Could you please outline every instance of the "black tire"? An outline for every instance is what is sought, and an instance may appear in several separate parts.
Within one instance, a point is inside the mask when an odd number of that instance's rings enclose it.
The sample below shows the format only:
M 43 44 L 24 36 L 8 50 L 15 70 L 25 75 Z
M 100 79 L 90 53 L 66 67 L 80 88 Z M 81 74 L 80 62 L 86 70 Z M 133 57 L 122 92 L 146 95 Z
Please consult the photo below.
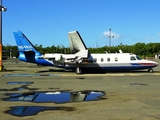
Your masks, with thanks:
M 153 69 L 148 69 L 148 72 L 153 73 Z

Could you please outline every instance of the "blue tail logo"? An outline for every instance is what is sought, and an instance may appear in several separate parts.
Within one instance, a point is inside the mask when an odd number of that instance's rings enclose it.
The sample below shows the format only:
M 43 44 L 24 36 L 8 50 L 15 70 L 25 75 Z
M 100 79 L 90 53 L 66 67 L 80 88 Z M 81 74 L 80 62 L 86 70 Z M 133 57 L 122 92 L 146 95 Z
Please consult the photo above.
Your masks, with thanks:
M 15 40 L 16 40 L 17 46 L 19 51 L 23 51 L 23 52 L 27 51 L 31 51 L 38 52 L 38 51 L 29 40 L 22 32 L 17 30 L 18 31 L 15 31 L 13 32 Z
M 19 59 L 22 61 L 33 63 L 35 63 L 39 65 L 52 66 L 54 65 L 53 61 L 50 61 L 42 58 L 42 54 L 39 52 L 29 40 L 22 32 L 17 30 L 18 31 L 14 31 L 13 34 L 18 48 L 19 54 Z

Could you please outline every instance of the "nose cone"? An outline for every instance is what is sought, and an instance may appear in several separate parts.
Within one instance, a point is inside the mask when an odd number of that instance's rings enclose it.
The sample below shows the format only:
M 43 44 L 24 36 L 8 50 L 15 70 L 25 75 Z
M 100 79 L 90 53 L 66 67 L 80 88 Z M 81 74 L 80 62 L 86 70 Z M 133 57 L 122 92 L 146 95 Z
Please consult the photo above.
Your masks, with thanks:
M 157 62 L 151 61 L 150 65 L 151 63 L 151 66 L 156 67 L 159 65 Z
M 155 63 L 155 67 L 159 65 L 156 61 Z
M 144 66 L 148 66 L 149 68 L 156 67 L 159 65 L 157 62 L 148 60 L 143 60 L 142 66 L 143 65 Z

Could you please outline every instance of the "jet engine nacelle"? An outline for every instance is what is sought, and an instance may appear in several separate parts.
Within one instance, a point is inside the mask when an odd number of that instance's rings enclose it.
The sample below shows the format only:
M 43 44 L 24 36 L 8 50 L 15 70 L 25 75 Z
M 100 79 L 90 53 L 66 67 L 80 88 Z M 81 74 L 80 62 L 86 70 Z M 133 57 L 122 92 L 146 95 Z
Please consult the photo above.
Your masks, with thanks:
M 50 59 L 55 59 L 53 60 L 58 61 L 62 60 L 62 54 L 56 53 L 54 54 L 47 54 L 43 55 L 43 58 Z
M 62 54 L 54 54 L 55 58 L 55 61 L 58 61 L 62 60 Z

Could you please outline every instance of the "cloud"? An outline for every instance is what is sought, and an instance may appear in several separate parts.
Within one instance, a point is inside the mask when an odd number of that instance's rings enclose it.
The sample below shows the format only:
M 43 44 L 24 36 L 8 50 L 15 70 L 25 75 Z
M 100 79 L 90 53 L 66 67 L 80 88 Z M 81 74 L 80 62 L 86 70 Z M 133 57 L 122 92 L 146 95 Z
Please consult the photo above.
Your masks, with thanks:
M 159 36 L 160 38 L 160 32 L 156 34 Z
M 154 39 L 150 36 L 146 36 L 145 40 L 146 39 L 148 40 L 152 40 Z
M 111 35 L 111 37 L 115 39 L 118 39 L 122 36 L 120 34 L 113 32 L 111 32 L 111 34 L 110 33 L 110 31 L 104 31 L 103 34 L 104 37 L 109 38 L 110 35 Z

